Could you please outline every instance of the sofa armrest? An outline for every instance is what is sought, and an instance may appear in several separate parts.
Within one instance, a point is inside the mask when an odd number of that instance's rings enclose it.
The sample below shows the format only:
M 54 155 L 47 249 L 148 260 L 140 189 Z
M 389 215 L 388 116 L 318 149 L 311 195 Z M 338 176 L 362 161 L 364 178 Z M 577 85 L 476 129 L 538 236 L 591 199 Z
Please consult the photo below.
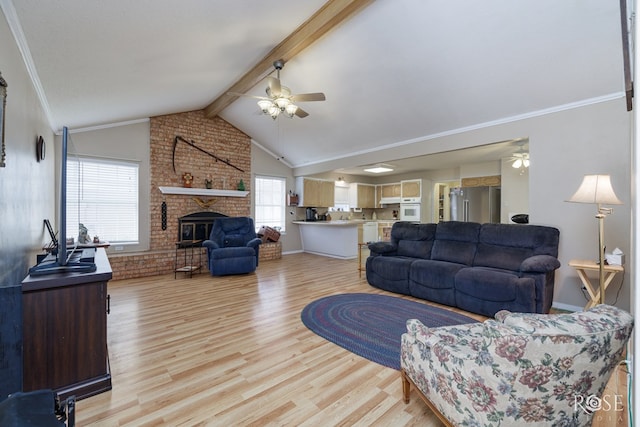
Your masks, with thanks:
M 217 249 L 221 247 L 215 242 L 210 240 L 206 240 L 202 242 L 202 246 L 207 248 L 210 249 Z
M 396 255 L 397 245 L 393 243 L 389 242 L 376 242 L 368 244 L 368 248 L 372 254 L 381 255 L 386 255 L 391 256 Z
M 259 238 L 253 238 L 253 239 L 248 242 L 247 242 L 246 246 L 249 247 L 254 248 L 254 249 L 258 247 L 262 242 L 263 241 Z
M 559 268 L 561 264 L 558 259 L 552 256 L 548 255 L 534 255 L 522 261 L 520 268 L 520 272 L 539 273 L 544 273 L 551 272 Z

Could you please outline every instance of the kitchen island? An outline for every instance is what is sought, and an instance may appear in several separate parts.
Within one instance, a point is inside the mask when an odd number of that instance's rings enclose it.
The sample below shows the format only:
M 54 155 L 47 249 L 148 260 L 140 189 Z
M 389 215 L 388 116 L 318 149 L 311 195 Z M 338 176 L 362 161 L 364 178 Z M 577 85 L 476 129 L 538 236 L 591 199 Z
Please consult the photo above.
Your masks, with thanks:
M 353 259 L 357 258 L 358 252 L 358 227 L 365 221 L 357 220 L 335 220 L 333 221 L 293 221 L 293 223 L 299 225 L 303 251 L 320 255 L 345 259 Z

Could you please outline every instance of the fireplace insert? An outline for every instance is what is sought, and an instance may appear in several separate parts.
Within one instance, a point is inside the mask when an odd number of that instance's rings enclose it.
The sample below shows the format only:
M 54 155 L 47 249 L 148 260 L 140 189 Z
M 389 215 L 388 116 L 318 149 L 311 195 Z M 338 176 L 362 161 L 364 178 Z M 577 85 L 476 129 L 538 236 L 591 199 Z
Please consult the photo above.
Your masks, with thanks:
M 227 217 L 227 215 L 215 212 L 204 211 L 189 214 L 182 217 L 178 218 L 178 241 L 195 240 L 204 240 L 208 239 L 214 222 L 216 218 Z

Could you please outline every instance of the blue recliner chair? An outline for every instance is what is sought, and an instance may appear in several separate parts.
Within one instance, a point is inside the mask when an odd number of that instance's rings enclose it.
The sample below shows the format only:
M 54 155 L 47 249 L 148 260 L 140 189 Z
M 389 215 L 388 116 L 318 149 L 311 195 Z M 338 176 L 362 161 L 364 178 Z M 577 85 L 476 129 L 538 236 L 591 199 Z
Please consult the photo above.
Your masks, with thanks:
M 210 235 L 209 240 L 205 240 L 202 245 L 207 248 L 208 264 L 211 275 L 216 276 L 249 273 L 254 271 L 258 265 L 259 251 L 259 246 L 262 242 L 256 235 L 253 219 L 249 217 L 227 217 L 215 219 Z

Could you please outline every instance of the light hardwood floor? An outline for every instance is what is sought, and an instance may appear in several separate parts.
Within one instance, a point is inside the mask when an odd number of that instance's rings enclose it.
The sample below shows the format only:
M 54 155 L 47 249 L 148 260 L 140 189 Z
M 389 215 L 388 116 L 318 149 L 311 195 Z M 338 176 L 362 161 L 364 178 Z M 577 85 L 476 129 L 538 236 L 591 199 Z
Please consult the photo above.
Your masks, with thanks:
M 111 313 L 108 318 L 108 340 L 113 386 L 113 390 L 76 402 L 77 426 L 441 426 L 440 422 L 414 393 L 408 406 L 403 403 L 399 373 L 353 354 L 309 331 L 300 321 L 300 313 L 306 304 L 322 296 L 350 292 L 389 294 L 368 285 L 364 277 L 359 278 L 355 259 L 347 261 L 306 254 L 292 254 L 279 260 L 262 262 L 255 274 L 212 278 L 206 271 L 191 278 L 169 275 L 109 282 Z
M 441 425 L 416 395 L 407 406 L 402 401 L 399 373 L 353 354 L 309 331 L 300 321 L 300 312 L 309 302 L 324 296 L 348 292 L 386 293 L 368 285 L 364 277 L 359 279 L 356 260 L 341 260 L 307 254 L 291 254 L 279 260 L 262 262 L 255 274 L 212 278 L 207 272 L 187 278 L 168 275 L 110 282 L 111 312 L 108 318 L 108 341 L 113 384 L 111 391 L 77 402 L 76 420 L 79 426 L 239 426 L 283 426 L 378 425 L 382 426 Z

